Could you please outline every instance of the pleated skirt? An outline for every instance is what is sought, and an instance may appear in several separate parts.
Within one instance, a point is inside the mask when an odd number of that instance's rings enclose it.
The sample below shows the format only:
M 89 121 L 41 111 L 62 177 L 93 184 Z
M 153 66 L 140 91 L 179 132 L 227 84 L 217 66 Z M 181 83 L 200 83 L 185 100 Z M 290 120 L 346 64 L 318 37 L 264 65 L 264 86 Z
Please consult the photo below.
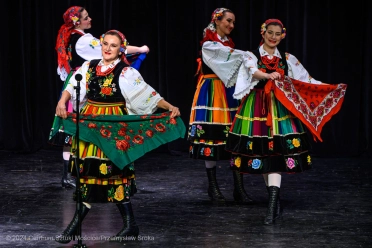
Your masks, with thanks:
M 240 102 L 232 97 L 235 87 L 226 88 L 221 80 L 214 74 L 209 74 L 200 77 L 194 97 L 192 105 L 188 131 L 188 141 L 190 142 L 189 153 L 191 158 L 197 159 L 217 161 L 218 160 L 227 160 L 231 158 L 231 154 L 225 150 L 227 135 Z
M 226 150 L 232 153 L 231 162 L 231 169 L 238 170 L 242 173 L 257 174 L 263 174 L 274 172 L 299 173 L 312 168 L 311 158 L 309 154 L 310 145 L 309 136 L 300 120 L 293 115 L 277 100 L 273 92 L 265 93 L 263 89 L 253 89 L 242 101 L 228 135 L 226 143 Z

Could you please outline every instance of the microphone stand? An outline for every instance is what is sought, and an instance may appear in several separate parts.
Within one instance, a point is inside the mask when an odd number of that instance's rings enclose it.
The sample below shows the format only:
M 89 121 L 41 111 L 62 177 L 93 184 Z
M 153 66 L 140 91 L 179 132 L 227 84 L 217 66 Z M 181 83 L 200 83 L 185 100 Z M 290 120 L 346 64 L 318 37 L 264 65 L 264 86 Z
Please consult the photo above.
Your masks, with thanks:
M 77 231 L 78 243 L 73 246 L 75 248 L 87 248 L 86 244 L 82 244 L 81 229 L 81 225 L 82 223 L 81 218 L 82 202 L 80 185 L 79 158 L 79 129 L 80 117 L 79 115 L 80 111 L 79 107 L 80 103 L 80 82 L 82 79 L 82 75 L 80 74 L 76 74 L 75 77 L 77 84 L 78 85 L 73 88 L 76 90 L 76 109 L 77 107 L 76 116 L 76 130 L 75 139 L 77 146 L 76 144 L 75 155 L 76 153 L 75 160 L 75 165 L 77 178 L 76 183 L 76 195 L 77 201 L 76 206 L 76 210 L 78 214 L 78 220 Z

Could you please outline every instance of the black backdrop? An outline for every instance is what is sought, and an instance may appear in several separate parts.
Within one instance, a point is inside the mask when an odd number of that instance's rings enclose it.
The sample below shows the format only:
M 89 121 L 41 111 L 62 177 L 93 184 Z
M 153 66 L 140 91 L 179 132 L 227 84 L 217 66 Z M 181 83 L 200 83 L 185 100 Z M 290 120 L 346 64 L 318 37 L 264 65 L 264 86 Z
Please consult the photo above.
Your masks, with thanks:
M 219 6 L 232 9 L 236 16 L 236 25 L 232 35 L 237 49 L 248 50 L 256 48 L 260 40 L 260 26 L 267 18 L 280 18 L 287 29 L 287 36 L 278 47 L 295 55 L 303 64 L 313 77 L 327 83 L 347 83 L 348 87 L 342 109 L 324 126 L 322 135 L 324 142 L 313 143 L 313 154 L 319 156 L 372 156 L 371 116 L 372 112 L 370 97 L 371 93 L 371 32 L 372 16 L 370 12 L 372 5 L 369 0 L 342 1 L 318 0 L 190 0 L 186 1 L 164 0 L 59 0 L 14 0 L 2 2 L 2 12 L 0 19 L 2 26 L 0 53 L 0 150 L 20 152 L 32 152 L 42 149 L 49 149 L 47 141 L 62 83 L 56 73 L 56 53 L 54 49 L 57 32 L 63 22 L 62 15 L 67 8 L 73 5 L 85 6 L 93 20 L 93 28 L 87 31 L 97 37 L 109 29 L 117 29 L 123 32 L 132 45 L 149 45 L 150 51 L 140 70 L 146 82 L 153 86 L 171 103 L 180 107 L 183 120 L 187 126 L 195 85 L 196 59 L 203 30 L 209 22 L 212 11 Z M 185 151 L 189 148 L 186 139 L 172 142 L 171 149 Z

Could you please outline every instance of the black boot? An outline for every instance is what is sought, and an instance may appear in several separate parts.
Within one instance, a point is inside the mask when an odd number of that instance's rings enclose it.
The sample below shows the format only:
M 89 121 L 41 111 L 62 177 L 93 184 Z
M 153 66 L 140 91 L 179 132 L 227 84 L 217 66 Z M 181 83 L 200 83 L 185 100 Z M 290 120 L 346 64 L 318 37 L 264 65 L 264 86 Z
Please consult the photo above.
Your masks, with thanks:
M 139 229 L 136 223 L 133 212 L 131 202 L 126 202 L 128 203 L 118 203 L 116 204 L 119 210 L 123 220 L 124 225 L 122 229 L 114 236 L 110 237 L 110 241 L 114 241 L 121 242 L 129 240 L 136 240 L 139 234 Z
M 280 201 L 280 191 L 279 189 L 277 204 L 276 211 L 274 216 L 274 220 L 279 219 L 281 218 L 283 209 L 282 208 Z M 267 191 L 270 197 L 270 191 L 268 186 L 266 186 Z
M 75 179 L 71 177 L 71 173 L 68 170 L 68 166 L 69 162 L 68 160 L 64 160 L 63 169 L 62 180 L 61 180 L 63 189 L 64 188 L 74 188 L 76 187 L 76 183 Z
M 217 183 L 216 176 L 216 167 L 212 167 L 214 168 L 206 168 L 208 179 L 209 186 L 208 187 L 208 195 L 210 199 L 214 202 L 224 202 L 226 201 L 225 198 L 220 191 L 219 187 Z
M 268 205 L 267 214 L 265 218 L 264 223 L 266 225 L 271 225 L 275 223 L 275 216 L 277 212 L 277 207 L 278 199 L 280 191 L 280 188 L 275 186 L 270 186 L 269 189 L 269 201 Z
M 77 234 L 78 220 L 78 215 L 77 210 L 76 210 L 73 218 L 70 223 L 64 231 L 59 235 L 55 237 L 55 241 L 61 243 L 65 244 L 68 243 L 73 240 Z M 87 214 L 90 209 L 84 204 L 82 204 L 81 215 L 81 223 Z
M 235 201 L 237 202 L 244 203 L 252 203 L 253 201 L 248 195 L 245 190 L 244 188 L 243 179 L 243 175 L 236 170 L 233 170 L 234 186 L 233 196 Z

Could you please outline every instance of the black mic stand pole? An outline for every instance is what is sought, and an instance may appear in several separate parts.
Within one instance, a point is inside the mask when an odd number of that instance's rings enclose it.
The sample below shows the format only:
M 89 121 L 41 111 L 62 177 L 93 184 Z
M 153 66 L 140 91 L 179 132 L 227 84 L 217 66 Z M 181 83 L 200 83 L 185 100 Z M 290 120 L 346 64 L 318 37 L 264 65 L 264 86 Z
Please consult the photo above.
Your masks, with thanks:
M 80 165 L 79 156 L 80 158 L 79 149 L 79 130 L 80 116 L 79 118 L 80 111 L 79 107 L 80 103 L 80 81 L 82 80 L 82 76 L 81 74 L 77 74 L 76 73 L 75 78 L 77 82 L 77 86 L 73 87 L 76 89 L 76 110 L 77 108 L 76 115 L 76 129 L 75 140 L 76 144 L 75 155 L 75 165 L 77 178 L 76 183 L 76 197 L 77 199 L 76 210 L 78 214 L 78 218 L 77 233 L 78 243 L 73 246 L 75 248 L 87 248 L 86 244 L 82 244 L 81 227 L 82 222 L 81 218 L 82 202 L 80 184 L 80 180 L 79 163 Z

